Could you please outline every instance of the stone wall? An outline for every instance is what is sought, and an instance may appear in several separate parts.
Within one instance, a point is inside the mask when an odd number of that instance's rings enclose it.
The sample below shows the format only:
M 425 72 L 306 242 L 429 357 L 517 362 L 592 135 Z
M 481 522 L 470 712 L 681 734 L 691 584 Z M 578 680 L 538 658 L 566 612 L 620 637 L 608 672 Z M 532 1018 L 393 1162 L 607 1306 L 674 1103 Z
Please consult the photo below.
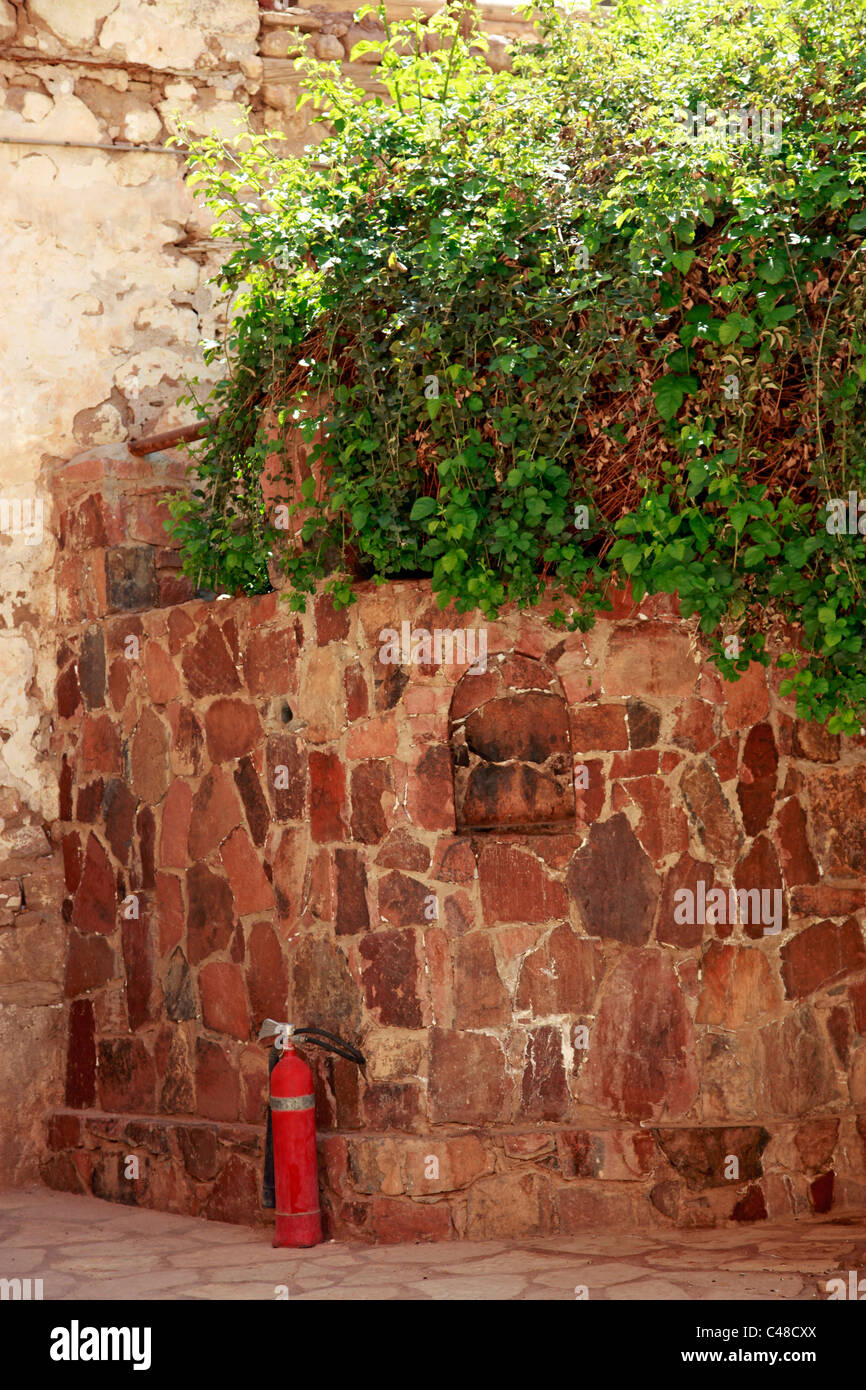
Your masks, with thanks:
M 267 1056 L 254 1039 L 264 1016 L 330 1028 L 363 1048 L 367 1069 L 315 1054 L 322 1187 L 328 1230 L 341 1236 L 381 1240 L 563 1233 L 594 1223 L 704 1225 L 862 1210 L 866 1196 L 866 887 L 863 882 L 866 739 L 841 740 L 792 719 L 761 667 L 726 689 L 668 598 L 633 605 L 625 593 L 590 635 L 560 635 L 537 614 L 509 612 L 498 622 L 439 612 L 425 583 L 392 583 L 339 614 L 322 594 L 301 617 L 270 596 L 185 602 L 158 540 L 159 487 L 171 483 L 171 459 L 154 455 L 149 471 L 118 449 L 76 459 L 63 473 L 60 520 L 65 637 L 60 657 L 57 746 L 63 750 L 59 836 L 65 864 L 68 937 L 64 990 L 70 1010 L 65 1103 L 53 1112 L 44 1177 L 54 1186 L 223 1219 L 258 1221 Z M 780 891 L 781 917 L 684 921 L 674 894 L 699 885 Z M 476 633 L 474 672 L 426 648 L 424 634 L 462 628 Z M 499 824 L 483 794 L 489 778 L 500 779 Z M 139 1178 L 124 1177 L 130 1155 L 139 1158 Z
M 165 142 L 184 125 L 196 134 L 218 132 L 231 138 L 246 108 L 256 128 L 284 131 L 288 148 L 299 149 L 312 138 L 308 107 L 296 118 L 297 77 L 293 61 L 272 56 L 275 33 L 348 34 L 352 13 L 323 6 L 270 15 L 253 0 L 33 0 L 0 0 L 0 234 L 4 271 L 4 307 L 0 362 L 5 427 L 0 445 L 0 1075 L 0 1104 L 16 1110 L 16 1125 L 0 1131 L 0 1183 L 30 1181 L 36 1176 L 44 1108 L 57 1098 L 65 1009 L 63 989 L 62 866 L 49 831 L 57 816 L 58 748 L 54 735 L 55 629 L 64 596 L 56 590 L 59 525 L 53 486 L 54 472 L 83 449 L 114 444 L 190 421 L 189 408 L 176 403 L 191 377 L 210 382 L 199 344 L 215 335 L 222 309 L 209 282 L 220 262 L 206 215 L 185 186 L 181 156 Z M 373 67 L 366 60 L 358 66 L 372 79 Z

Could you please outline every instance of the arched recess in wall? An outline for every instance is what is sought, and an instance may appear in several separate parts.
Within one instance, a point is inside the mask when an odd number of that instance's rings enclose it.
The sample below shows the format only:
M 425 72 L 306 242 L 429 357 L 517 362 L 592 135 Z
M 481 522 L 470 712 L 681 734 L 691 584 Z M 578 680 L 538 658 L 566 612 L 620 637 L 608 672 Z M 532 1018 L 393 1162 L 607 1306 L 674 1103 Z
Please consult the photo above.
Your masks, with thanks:
M 449 730 L 454 784 L 457 831 L 507 830 L 568 831 L 575 822 L 575 800 L 568 709 L 558 678 L 543 662 L 524 656 L 502 655 L 493 657 L 485 673 L 466 672 L 455 687 L 451 705 Z

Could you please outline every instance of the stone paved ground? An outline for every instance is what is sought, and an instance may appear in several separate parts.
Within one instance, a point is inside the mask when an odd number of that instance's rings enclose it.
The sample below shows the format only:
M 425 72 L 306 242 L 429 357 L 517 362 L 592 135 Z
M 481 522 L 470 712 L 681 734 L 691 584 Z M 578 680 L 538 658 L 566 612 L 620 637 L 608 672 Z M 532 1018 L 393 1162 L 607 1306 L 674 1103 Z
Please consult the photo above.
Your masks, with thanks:
M 291 1300 L 573 1300 L 576 1286 L 585 1285 L 593 1300 L 817 1300 L 825 1297 L 825 1279 L 854 1270 L 866 1277 L 866 1219 L 851 1223 L 820 1221 L 786 1226 L 764 1223 L 733 1229 L 622 1234 L 590 1231 L 585 1236 L 512 1241 L 367 1246 L 330 1242 L 306 1251 L 272 1250 L 269 1232 L 111 1204 L 93 1198 L 35 1190 L 0 1193 L 0 1278 L 42 1278 L 44 1299 L 272 1300 L 277 1286 L 287 1286 Z

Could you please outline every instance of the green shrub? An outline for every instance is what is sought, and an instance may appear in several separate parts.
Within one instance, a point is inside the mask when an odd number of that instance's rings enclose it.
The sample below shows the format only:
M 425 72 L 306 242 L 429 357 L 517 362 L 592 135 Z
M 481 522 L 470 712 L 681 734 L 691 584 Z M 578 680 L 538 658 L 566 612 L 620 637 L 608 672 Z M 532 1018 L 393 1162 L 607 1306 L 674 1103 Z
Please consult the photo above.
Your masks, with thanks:
M 733 11 L 720 0 L 620 5 L 606 22 L 577 24 L 541 0 L 536 41 L 519 44 L 511 72 L 491 72 L 477 31 L 461 37 L 458 12 L 432 21 L 443 47 L 427 53 L 415 22 L 389 26 L 379 71 L 389 97 L 369 97 L 331 65 L 304 58 L 306 89 L 325 137 L 301 157 L 277 158 L 269 140 L 247 131 L 232 148 L 204 139 L 191 153 L 192 171 L 232 248 L 220 277 L 234 304 L 230 329 L 208 355 L 225 359 L 226 375 L 199 411 L 214 422 L 196 453 L 197 486 L 173 505 L 188 574 L 230 592 L 267 589 L 269 565 L 281 568 L 296 608 L 324 574 L 338 604 L 351 602 L 354 579 L 429 574 L 438 602 L 495 615 L 506 602 L 528 607 L 552 596 L 560 625 L 590 627 L 612 584 L 629 576 L 634 594 L 677 591 L 684 616 L 697 614 L 718 666 L 731 679 L 776 642 L 800 716 L 855 733 L 865 713 L 863 537 L 828 531 L 828 501 L 866 492 L 866 256 L 866 20 L 860 0 L 764 0 Z M 261 472 L 294 428 L 311 442 L 326 486 L 281 494 L 304 515 L 302 550 L 288 545 L 261 493 Z M 682 116 L 764 110 L 762 140 L 692 139 Z

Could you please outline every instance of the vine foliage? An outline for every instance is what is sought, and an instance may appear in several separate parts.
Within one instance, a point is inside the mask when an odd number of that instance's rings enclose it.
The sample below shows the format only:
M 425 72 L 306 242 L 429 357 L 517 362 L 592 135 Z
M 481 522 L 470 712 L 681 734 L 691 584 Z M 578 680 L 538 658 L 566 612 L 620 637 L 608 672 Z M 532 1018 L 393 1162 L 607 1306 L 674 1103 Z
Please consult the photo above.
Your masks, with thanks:
M 866 497 L 866 32 L 862 0 L 757 0 L 732 11 L 724 0 L 620 2 L 611 18 L 583 24 L 539 0 L 535 39 L 515 45 L 511 71 L 490 71 L 483 38 L 457 6 L 431 20 L 387 24 L 379 48 L 382 95 L 360 89 L 335 65 L 304 57 L 301 103 L 311 102 L 322 141 L 299 156 L 281 157 L 272 137 L 245 129 L 233 143 L 203 138 L 192 147 L 190 183 L 201 187 L 228 251 L 218 279 L 230 305 L 227 331 L 206 349 L 221 378 L 197 410 L 210 423 L 194 455 L 194 487 L 173 502 L 174 530 L 196 584 L 230 592 L 261 592 L 277 582 L 298 609 L 323 577 L 337 605 L 351 603 L 356 580 L 428 575 L 439 603 L 494 616 L 504 604 L 549 604 L 553 623 L 586 630 L 626 577 L 635 596 L 676 591 L 684 617 L 694 616 L 726 678 L 776 654 L 799 715 L 854 734 L 866 716 L 864 535 L 839 526 L 836 499 Z M 303 481 L 289 463 L 299 436 L 306 441 L 312 473 Z M 749 139 L 737 138 L 730 112 L 755 117 Z M 294 518 L 289 532 L 278 524 L 279 505 Z

